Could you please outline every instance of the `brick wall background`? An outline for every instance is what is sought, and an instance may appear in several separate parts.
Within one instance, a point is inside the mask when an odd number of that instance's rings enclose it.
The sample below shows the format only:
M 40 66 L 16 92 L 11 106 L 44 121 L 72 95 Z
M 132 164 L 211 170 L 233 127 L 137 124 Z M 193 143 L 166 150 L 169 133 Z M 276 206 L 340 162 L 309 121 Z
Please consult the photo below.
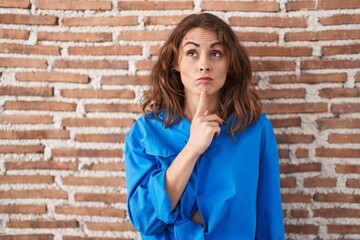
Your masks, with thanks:
M 91 240 L 135 239 L 138 235 L 127 220 L 123 151 L 124 136 L 140 112 L 137 104 L 146 87 L 150 66 L 157 50 L 177 22 L 187 14 L 203 11 L 213 12 L 230 24 L 250 53 L 254 72 L 253 82 L 263 102 L 264 111 L 273 122 L 279 145 L 283 202 L 287 239 L 360 239 L 360 233 L 360 55 L 360 0 L 258 1 L 223 1 L 191 0 L 171 1 L 61 0 L 0 0 L 0 238 L 8 240 L 20 239 Z

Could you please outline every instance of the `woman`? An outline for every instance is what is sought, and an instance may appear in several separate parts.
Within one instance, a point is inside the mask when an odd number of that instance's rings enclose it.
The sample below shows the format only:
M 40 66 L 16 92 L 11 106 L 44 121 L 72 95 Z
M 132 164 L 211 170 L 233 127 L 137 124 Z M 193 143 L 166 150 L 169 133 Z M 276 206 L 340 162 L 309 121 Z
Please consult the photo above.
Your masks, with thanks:
M 203 13 L 190 15 L 182 20 L 175 29 L 160 51 L 158 59 L 151 73 L 151 89 L 144 95 L 142 106 L 145 114 L 136 121 L 126 138 L 125 145 L 125 160 L 128 195 L 128 211 L 130 220 L 139 231 L 144 239 L 226 239 L 284 239 L 284 235 L 279 180 L 279 170 L 276 140 L 270 123 L 262 113 L 259 99 L 250 87 L 252 73 L 249 59 L 245 50 L 239 43 L 231 28 L 219 18 L 211 14 Z

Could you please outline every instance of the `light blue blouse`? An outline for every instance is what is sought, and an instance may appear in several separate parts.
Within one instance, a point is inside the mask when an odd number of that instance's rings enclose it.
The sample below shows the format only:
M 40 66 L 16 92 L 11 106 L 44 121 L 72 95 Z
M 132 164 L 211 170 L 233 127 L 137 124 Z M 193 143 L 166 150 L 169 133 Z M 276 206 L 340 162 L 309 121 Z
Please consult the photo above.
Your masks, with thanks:
M 159 114 L 159 119 L 139 117 L 127 135 L 125 142 L 125 162 L 128 197 L 128 215 L 135 228 L 139 230 L 144 240 L 199 240 L 203 239 L 216 240 L 222 239 L 227 240 L 238 239 L 242 240 L 267 239 L 285 240 L 281 203 L 278 152 L 276 141 L 270 121 L 262 114 L 258 120 L 244 131 L 235 135 L 235 140 L 229 137 L 228 130 L 231 118 L 222 126 L 220 135 L 214 138 L 210 146 L 199 158 L 194 168 L 193 172 L 177 206 L 172 210 L 170 199 L 165 190 L 165 172 L 175 158 L 185 145 L 189 137 L 191 123 L 184 117 L 176 125 L 165 128 L 162 122 L 165 114 Z M 190 220 L 198 208 L 203 219 L 204 227 Z

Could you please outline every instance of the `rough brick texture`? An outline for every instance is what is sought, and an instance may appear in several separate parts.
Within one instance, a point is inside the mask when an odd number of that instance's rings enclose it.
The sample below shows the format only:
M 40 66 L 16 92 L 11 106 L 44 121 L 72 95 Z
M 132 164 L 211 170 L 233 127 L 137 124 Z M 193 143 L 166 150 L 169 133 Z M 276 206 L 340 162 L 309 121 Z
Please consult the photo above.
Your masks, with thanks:
M 287 239 L 360 239 L 360 56 L 360 0 L 238 0 L 234 1 L 186 0 L 159 1 L 99 0 L 0 0 L 0 239 L 93 240 L 140 239 L 139 235 L 129 222 L 126 210 L 126 193 L 124 172 L 123 145 L 124 137 L 136 118 L 140 115 L 139 101 L 143 92 L 147 88 L 149 71 L 157 51 L 178 21 L 188 14 L 204 11 L 214 12 L 229 23 L 250 54 L 254 72 L 253 83 L 263 103 L 263 111 L 272 121 L 279 145 L 283 210 Z

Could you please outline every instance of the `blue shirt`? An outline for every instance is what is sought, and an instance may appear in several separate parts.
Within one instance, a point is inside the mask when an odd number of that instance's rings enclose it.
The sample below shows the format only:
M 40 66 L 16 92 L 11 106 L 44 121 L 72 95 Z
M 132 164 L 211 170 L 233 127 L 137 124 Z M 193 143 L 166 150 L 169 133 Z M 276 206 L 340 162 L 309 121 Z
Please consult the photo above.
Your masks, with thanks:
M 163 125 L 164 113 L 159 115 L 158 120 L 141 116 L 135 123 L 127 135 L 125 142 L 125 162 L 128 196 L 127 204 L 129 217 L 135 228 L 139 230 L 144 240 L 199 240 L 203 239 L 216 240 L 222 239 L 227 240 L 238 239 L 242 240 L 267 239 L 284 240 L 284 233 L 280 189 L 278 154 L 276 141 L 270 121 L 262 114 L 257 121 L 241 133 L 235 134 L 235 140 L 228 135 L 228 129 L 232 119 L 228 119 L 226 124 L 222 125 L 220 135 L 214 138 L 210 146 L 199 158 L 177 206 L 172 210 L 170 199 L 165 189 L 165 172 L 177 155 L 184 147 L 189 137 L 191 123 L 185 118 L 181 118 L 177 124 L 167 128 Z M 198 209 L 204 221 L 204 226 L 194 222 L 190 219 Z

